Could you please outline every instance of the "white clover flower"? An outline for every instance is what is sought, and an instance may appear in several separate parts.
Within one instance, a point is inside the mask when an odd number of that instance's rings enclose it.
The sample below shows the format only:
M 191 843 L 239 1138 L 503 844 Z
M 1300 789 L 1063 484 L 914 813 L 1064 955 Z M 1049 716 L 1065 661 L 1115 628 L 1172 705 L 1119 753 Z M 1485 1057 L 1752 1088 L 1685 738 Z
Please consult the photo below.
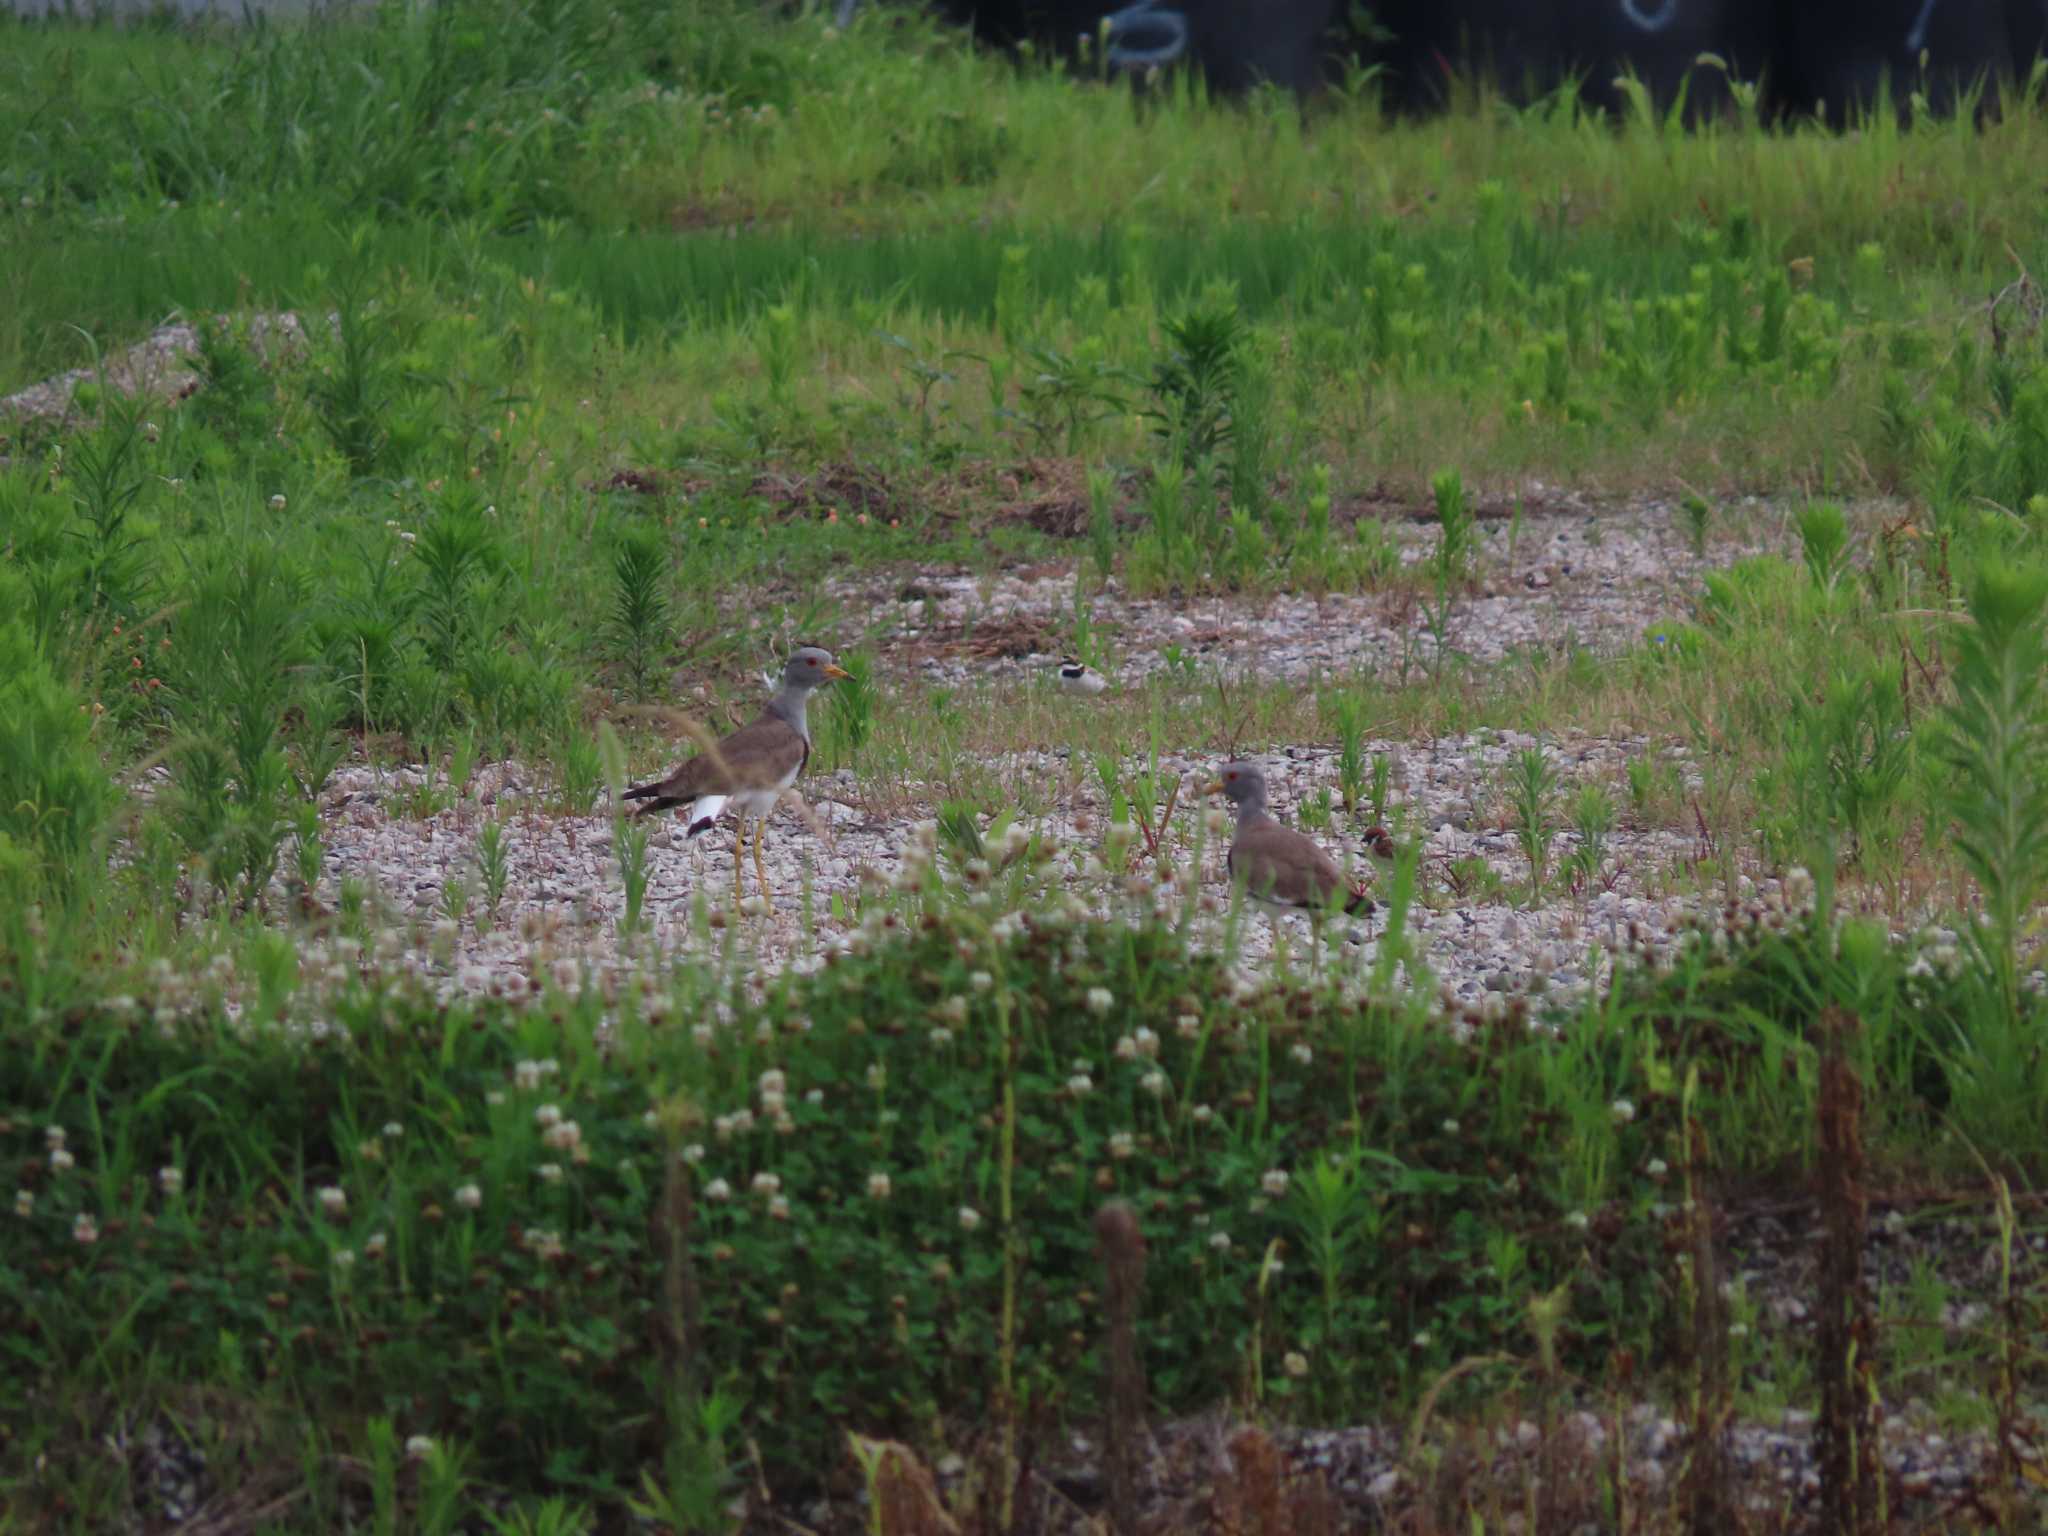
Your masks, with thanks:
M 482 1193 L 477 1183 L 471 1182 L 460 1186 L 454 1191 L 453 1200 L 458 1207 L 469 1210 L 479 1209 L 482 1202 Z
M 1574 1230 L 1583 1232 L 1588 1229 L 1590 1222 L 1589 1216 L 1583 1210 L 1576 1210 L 1569 1213 L 1565 1218 L 1566 1225 Z
M 64 1128 L 58 1125 L 52 1124 L 45 1128 L 45 1135 L 46 1147 L 52 1151 L 61 1149 L 65 1146 L 67 1137 Z
M 1139 1054 L 1137 1043 L 1134 1037 L 1128 1034 L 1120 1037 L 1115 1044 L 1113 1053 L 1117 1060 L 1132 1061 L 1136 1060 Z
M 733 1113 L 730 1118 L 731 1128 L 735 1133 L 743 1134 L 752 1130 L 755 1124 L 755 1117 L 750 1109 L 742 1108 Z
M 1304 1066 L 1312 1064 L 1314 1057 L 1313 1049 L 1304 1043 L 1297 1043 L 1289 1048 L 1289 1056 L 1296 1062 Z
M 14 1211 L 18 1217 L 27 1218 L 33 1215 L 36 1197 L 32 1191 L 24 1188 L 16 1190 L 14 1200 Z
M 502 1090 L 493 1089 L 486 1092 L 485 1099 L 488 1106 L 493 1108 L 502 1106 L 506 1101 L 506 1096 Z
M 1307 1357 L 1299 1351 L 1288 1351 L 1283 1360 L 1283 1370 L 1288 1377 L 1298 1379 L 1306 1377 L 1309 1372 L 1309 1363 Z
M 1148 1059 L 1157 1058 L 1160 1046 L 1159 1038 L 1156 1033 L 1147 1027 L 1140 1026 L 1134 1033 L 1133 1038 L 1139 1055 Z
M 59 1147 L 49 1153 L 49 1166 L 53 1172 L 60 1173 L 68 1171 L 75 1166 L 75 1159 L 68 1150 Z
M 1427 1329 L 1414 1334 L 1412 1342 L 1414 1347 L 1419 1350 L 1427 1350 L 1433 1342 L 1433 1336 Z
M 787 1093 L 787 1083 L 786 1074 L 780 1069 L 769 1069 L 762 1073 L 758 1081 L 758 1089 L 764 1095 L 768 1094 L 783 1095 Z
M 963 1206 L 958 1210 L 957 1217 L 959 1224 L 963 1230 L 971 1233 L 978 1228 L 982 1220 L 980 1213 L 972 1207 Z
M 573 1150 L 581 1144 L 581 1134 L 579 1124 L 572 1120 L 562 1120 L 546 1128 L 542 1138 L 545 1145 L 556 1150 Z
M 1114 995 L 1107 987 L 1090 987 L 1086 994 L 1085 1002 L 1088 1011 L 1098 1016 L 1105 1016 L 1114 1005 L 1115 1000 Z
M 969 974 L 968 982 L 971 990 L 978 993 L 985 993 L 991 989 L 993 984 L 993 976 L 985 970 L 976 970 Z
M 561 1258 L 565 1251 L 558 1233 L 545 1229 L 528 1231 L 526 1240 L 530 1250 L 543 1261 L 553 1261 Z
M 331 1255 L 331 1264 L 336 1271 L 345 1274 L 355 1266 L 357 1256 L 353 1249 L 346 1248 L 337 1248 Z
M 1109 1155 L 1116 1160 L 1127 1160 L 1136 1153 L 1135 1137 L 1130 1132 L 1119 1132 L 1111 1135 L 1108 1144 Z
M 1669 1171 L 1668 1166 L 1662 1158 L 1652 1158 L 1645 1166 L 1645 1172 L 1652 1180 L 1661 1181 L 1667 1177 Z
M 556 1104 L 547 1103 L 539 1106 L 534 1110 L 533 1117 L 537 1125 L 545 1129 L 558 1124 L 562 1119 L 562 1112 Z
M 762 1113 L 777 1121 L 786 1116 L 786 1095 L 780 1092 L 764 1092 L 760 1096 Z
M 1176 1018 L 1176 1032 L 1183 1038 L 1195 1038 L 1201 1033 L 1202 1025 L 1200 1017 L 1192 1013 L 1183 1013 Z
M 772 1196 L 780 1191 L 782 1182 L 779 1176 L 771 1172 L 764 1171 L 754 1174 L 750 1187 L 754 1194 Z
M 388 1239 L 384 1232 L 378 1231 L 369 1235 L 364 1244 L 364 1255 L 373 1261 L 382 1259 L 387 1251 Z
M 791 1206 L 787 1197 L 777 1194 L 770 1198 L 767 1207 L 767 1214 L 772 1220 L 787 1221 L 791 1219 Z
M 866 1069 L 865 1080 L 868 1087 L 873 1090 L 880 1091 L 886 1087 L 888 1076 L 886 1066 L 879 1062 L 874 1062 Z
M 955 1039 L 952 1030 L 942 1026 L 938 1026 L 931 1029 L 928 1036 L 928 1040 L 931 1046 L 937 1049 L 942 1049 L 950 1046 Z
M 1441 1128 L 1445 1135 L 1456 1136 L 1461 1133 L 1461 1124 L 1456 1118 L 1446 1118 L 1441 1124 Z
M 867 1193 L 869 1198 L 879 1201 L 891 1199 L 892 1187 L 890 1176 L 884 1172 L 877 1171 L 869 1175 L 867 1182 Z
M 1068 1092 L 1076 1097 L 1085 1096 L 1091 1092 L 1093 1086 L 1091 1077 L 1086 1073 L 1075 1073 L 1068 1078 L 1066 1085 Z
M 394 1140 L 402 1138 L 404 1131 L 403 1125 L 395 1121 L 384 1123 L 380 1133 L 385 1139 Z
M 166 1165 L 158 1170 L 157 1181 L 161 1192 L 168 1197 L 174 1197 L 181 1193 L 184 1181 L 183 1171 L 173 1165 Z
M 721 1202 L 729 1200 L 732 1194 L 731 1185 L 723 1178 L 713 1178 L 704 1188 L 704 1197 L 709 1201 Z
M 1192 1118 L 1197 1125 L 1207 1125 L 1213 1118 L 1213 1109 L 1208 1104 L 1197 1104 L 1192 1111 Z
M 274 513 L 282 513 L 287 507 L 287 498 L 281 493 L 271 495 L 268 502 L 269 509 Z
M 98 1242 L 99 1232 L 95 1219 L 89 1214 L 81 1212 L 74 1219 L 72 1230 L 73 1241 L 81 1245 L 90 1245 Z
M 433 1455 L 436 1449 L 436 1444 L 432 1438 L 423 1434 L 415 1434 L 406 1440 L 405 1453 L 408 1459 L 418 1461 L 427 1459 Z
M 1616 1126 L 1629 1124 L 1636 1117 L 1636 1107 L 1628 1098 L 1618 1098 L 1611 1104 L 1611 1114 Z
M 713 1044 L 716 1034 L 714 1027 L 707 1023 L 700 1023 L 692 1026 L 691 1032 L 694 1043 L 702 1047 L 707 1047 Z
M 1216 1231 L 1209 1236 L 1208 1241 L 1209 1247 L 1218 1252 L 1227 1252 L 1231 1246 L 1231 1240 L 1228 1234 L 1222 1231 Z
M 1276 1168 L 1269 1168 L 1261 1176 L 1261 1187 L 1265 1194 L 1274 1198 L 1283 1197 L 1287 1192 L 1290 1181 L 1290 1175 L 1287 1170 Z
M 539 1164 L 535 1171 L 537 1176 L 543 1183 L 552 1185 L 558 1183 L 563 1176 L 561 1167 L 554 1162 Z
M 952 994 L 935 1010 L 942 1021 L 957 1026 L 964 1023 L 969 1016 L 970 1006 L 967 998 L 961 994 Z
M 338 1186 L 321 1187 L 317 1193 L 318 1202 L 325 1213 L 331 1217 L 338 1218 L 346 1213 L 348 1204 L 346 1192 Z
M 1163 1072 L 1155 1069 L 1144 1074 L 1139 1083 L 1140 1089 L 1152 1097 L 1162 1097 L 1168 1089 L 1168 1079 Z

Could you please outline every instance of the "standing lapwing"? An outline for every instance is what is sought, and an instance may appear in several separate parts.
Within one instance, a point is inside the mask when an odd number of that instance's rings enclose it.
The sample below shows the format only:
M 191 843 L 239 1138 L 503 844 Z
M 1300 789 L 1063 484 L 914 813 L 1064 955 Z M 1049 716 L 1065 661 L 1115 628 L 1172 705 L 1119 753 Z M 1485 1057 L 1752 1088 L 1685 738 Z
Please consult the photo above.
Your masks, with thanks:
M 734 902 L 739 905 L 742 889 L 741 863 L 750 818 L 756 823 L 752 854 L 763 901 L 772 901 L 762 861 L 761 844 L 766 818 L 783 792 L 794 785 L 812 750 L 805 712 L 810 693 L 826 683 L 850 677 L 827 651 L 809 646 L 792 653 L 783 673 L 782 685 L 759 718 L 679 766 L 665 778 L 625 790 L 624 799 L 648 801 L 637 813 L 645 815 L 688 805 L 687 836 L 694 837 L 709 828 L 730 803 L 739 817 L 734 852 Z
M 1237 761 L 1223 764 L 1208 792 L 1222 794 L 1235 810 L 1236 826 L 1225 864 L 1231 878 L 1253 898 L 1274 911 L 1308 913 L 1319 937 L 1322 916 L 1337 906 L 1349 915 L 1370 916 L 1376 904 L 1360 889 L 1350 884 L 1332 857 L 1308 837 L 1280 823 L 1267 809 L 1267 787 L 1263 772 L 1253 763 Z

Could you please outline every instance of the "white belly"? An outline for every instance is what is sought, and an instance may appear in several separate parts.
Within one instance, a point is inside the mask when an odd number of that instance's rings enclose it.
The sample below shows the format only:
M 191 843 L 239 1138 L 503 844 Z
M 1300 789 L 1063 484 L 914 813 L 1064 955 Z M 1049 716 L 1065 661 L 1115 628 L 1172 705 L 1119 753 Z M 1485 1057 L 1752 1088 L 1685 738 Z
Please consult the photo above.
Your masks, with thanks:
M 712 826 L 729 804 L 741 819 L 759 819 L 768 816 L 784 791 L 795 784 L 801 765 L 791 769 L 775 787 L 745 790 L 726 795 L 709 795 L 701 797 L 694 803 L 690 811 L 687 835 L 694 837 Z
M 772 810 L 780 797 L 781 789 L 771 789 L 742 791 L 729 797 L 729 802 L 742 817 L 765 818 Z

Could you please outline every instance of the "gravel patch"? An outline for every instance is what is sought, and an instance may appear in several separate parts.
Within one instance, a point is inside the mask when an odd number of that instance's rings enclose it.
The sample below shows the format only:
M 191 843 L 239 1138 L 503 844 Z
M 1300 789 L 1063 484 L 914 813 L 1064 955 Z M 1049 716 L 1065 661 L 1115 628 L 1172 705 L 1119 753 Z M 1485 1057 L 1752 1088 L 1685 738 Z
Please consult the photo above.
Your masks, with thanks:
M 1581 1405 L 1562 1413 L 1550 1435 L 1528 1417 L 1477 1426 L 1436 1427 L 1421 1458 L 1408 1453 L 1406 1425 L 1248 1430 L 1241 1420 L 1223 1415 L 1163 1425 L 1153 1435 L 1146 1500 L 1176 1531 L 1209 1529 L 1225 1504 L 1218 1491 L 1237 1483 L 1247 1454 L 1258 1455 L 1258 1436 L 1268 1436 L 1289 1479 L 1315 1479 L 1328 1491 L 1338 1529 L 1363 1532 L 1408 1528 L 1402 1517 L 1431 1503 L 1430 1465 L 1445 1484 L 1516 1510 L 1529 1490 L 1556 1476 L 1553 1493 L 1565 1510 L 1586 1502 L 1588 1518 L 1599 1513 L 1598 1493 L 1622 1473 L 1637 1509 L 1669 1507 L 1694 1448 L 1689 1428 L 1655 1403 Z M 1882 1408 L 1881 1455 L 1894 1531 L 1977 1528 L 1969 1506 L 1997 1483 L 1996 1448 L 1991 1433 L 1947 1433 L 1918 1405 L 1888 1403 Z M 1811 1413 L 1789 1410 L 1773 1420 L 1743 1419 L 1729 1425 L 1724 1440 L 1734 1503 L 1756 1517 L 1816 1515 L 1820 1481 Z M 1100 1507 L 1107 1493 L 1096 1444 L 1077 1434 L 1044 1476 L 1058 1496 L 1046 1502 L 1078 1514 Z M 1059 1527 L 1081 1529 L 1078 1518 Z
M 1254 1428 L 1233 1415 L 1215 1414 L 1154 1424 L 1138 1474 L 1141 1509 L 1149 1529 L 1196 1531 L 1236 1528 L 1223 1519 L 1248 1461 L 1270 1446 L 1285 1485 L 1319 1484 L 1341 1531 L 1405 1530 L 1404 1517 L 1432 1501 L 1431 1473 L 1474 1499 L 1518 1508 L 1528 1490 L 1558 1472 L 1560 1501 L 1593 1503 L 1620 1472 L 1637 1509 L 1669 1507 L 1694 1449 L 1690 1429 L 1658 1403 L 1639 1401 L 1571 1407 L 1560 1414 L 1550 1439 L 1532 1418 L 1515 1418 L 1478 1425 L 1436 1422 L 1419 1458 L 1409 1453 L 1408 1427 L 1376 1424 L 1329 1428 L 1271 1425 Z M 1984 1529 L 1977 1516 L 2000 1483 L 1993 1434 L 1947 1430 L 1920 1404 L 1888 1402 L 1881 1406 L 1881 1451 L 1891 1532 Z M 137 1517 L 154 1527 L 215 1526 L 222 1517 L 281 1490 L 237 1485 L 248 1469 L 217 1466 L 187 1432 L 161 1419 L 132 1428 L 117 1424 L 102 1435 L 104 1453 L 131 1469 Z M 1773 1419 L 1737 1419 L 1723 1436 L 1734 1500 L 1754 1517 L 1797 1524 L 1818 1514 L 1820 1478 L 1812 1412 L 1788 1410 Z M 1020 1513 L 1035 1516 L 1035 1530 L 1096 1532 L 1108 1493 L 1099 1442 L 1088 1433 L 1074 1433 L 1034 1467 L 1021 1488 Z M 801 1511 L 803 1530 L 858 1533 L 869 1529 L 865 1496 L 813 1503 Z M 963 1457 L 947 1454 L 934 1469 L 941 1494 L 959 1495 L 971 1473 Z M 747 1529 L 788 1530 L 786 1519 L 770 1514 Z M 2038 1490 L 2027 1490 L 2033 1519 L 2048 1512 Z
M 1687 614 L 1704 573 L 1750 555 L 1792 548 L 1781 511 L 1755 498 L 1720 509 L 1716 531 L 1697 554 L 1667 503 L 1652 501 L 1616 508 L 1553 495 L 1517 526 L 1496 520 L 1481 525 L 1475 586 L 1455 603 L 1443 636 L 1448 650 L 1481 665 L 1578 647 L 1609 655 L 1642 642 L 1656 627 Z M 1112 682 L 1134 683 L 1185 658 L 1206 668 L 1299 679 L 1329 674 L 1420 675 L 1434 662 L 1436 644 L 1408 582 L 1369 594 L 1138 597 L 1114 581 L 1087 597 L 1090 624 L 1107 635 L 1116 656 L 1107 670 Z M 827 581 L 824 590 L 873 636 L 879 649 L 928 681 L 953 687 L 977 677 L 1042 672 L 1056 662 L 1074 627 L 1076 581 L 1071 572 L 1020 571 L 996 575 L 936 572 L 881 578 L 869 573 Z M 1405 568 L 1427 563 L 1438 542 L 1437 526 L 1399 518 L 1386 524 Z
M 186 398 L 201 386 L 190 365 L 200 349 L 200 322 L 220 330 L 242 325 L 259 357 L 267 359 L 304 344 L 304 327 L 295 312 L 213 317 L 203 322 L 181 320 L 158 327 L 145 339 L 104 357 L 99 368 L 78 368 L 53 376 L 0 399 L 0 429 L 24 421 L 47 421 L 75 427 L 84 413 L 73 411 L 74 396 L 80 385 L 101 381 L 114 394 L 173 402 Z
M 314 897 L 332 908 L 349 880 L 370 892 L 389 922 L 384 959 L 446 993 L 516 994 L 587 971 L 629 970 L 649 957 L 715 959 L 735 940 L 753 965 L 809 964 L 853 931 L 829 915 L 834 896 L 853 911 L 865 887 L 895 882 L 917 822 L 947 790 L 922 785 L 925 803 L 884 814 L 871 810 L 850 770 L 804 781 L 805 808 L 786 803 L 770 820 L 763 859 L 778 900 L 771 913 L 748 912 L 727 929 L 734 866 L 729 822 L 692 841 L 673 818 L 652 823 L 645 935 L 621 942 L 626 896 L 617 864 L 617 824 L 607 815 L 577 817 L 548 811 L 534 774 L 515 762 L 480 769 L 463 800 L 419 817 L 425 769 L 341 768 L 321 801 L 326 870 Z M 1699 850 L 1693 836 L 1622 821 L 1610 836 L 1600 881 L 1526 902 L 1528 866 L 1488 787 L 1512 755 L 1537 741 L 1506 731 L 1422 743 L 1370 742 L 1392 760 L 1391 817 L 1421 841 L 1426 880 L 1441 895 L 1410 913 L 1409 937 L 1450 998 L 1468 1004 L 1535 985 L 1568 996 L 1595 983 L 1632 929 L 1655 940 L 1669 939 L 1693 903 L 1667 893 L 1688 884 Z M 1223 944 L 1228 890 L 1221 864 L 1228 828 L 1180 813 L 1160 844 L 1163 881 L 1141 839 L 1123 867 L 1104 866 L 1106 807 L 1086 780 L 1069 802 L 1027 823 L 1053 850 L 1052 882 L 1098 914 L 1181 908 L 1191 874 L 1207 908 L 1193 917 L 1197 943 Z M 1580 781 L 1617 785 L 1627 759 L 1654 750 L 1646 740 L 1565 739 L 1544 743 L 1567 795 Z M 1334 750 L 1302 749 L 1269 759 L 1277 812 L 1290 820 L 1303 801 L 1338 782 Z M 1246 967 L 1268 965 L 1281 932 L 1298 964 L 1311 944 L 1305 917 L 1244 917 L 1238 951 Z M 1339 811 L 1313 834 L 1363 881 L 1379 878 L 1364 850 L 1364 817 Z M 499 822 L 507 859 L 506 894 L 495 913 L 484 912 L 477 838 L 489 820 Z M 1367 967 L 1377 956 L 1378 925 L 1353 919 L 1329 925 L 1333 963 Z M 1024 754 L 990 765 L 1012 782 L 1078 779 L 1064 753 Z M 1160 771 L 1182 779 L 1181 805 L 1196 806 L 1209 759 L 1163 756 Z M 714 928 L 693 920 L 695 899 L 719 914 Z M 1570 854 L 1574 836 L 1558 833 L 1552 866 Z M 751 907 L 756 878 L 747 868 L 743 885 Z M 1683 777 L 1684 755 L 1664 748 Z

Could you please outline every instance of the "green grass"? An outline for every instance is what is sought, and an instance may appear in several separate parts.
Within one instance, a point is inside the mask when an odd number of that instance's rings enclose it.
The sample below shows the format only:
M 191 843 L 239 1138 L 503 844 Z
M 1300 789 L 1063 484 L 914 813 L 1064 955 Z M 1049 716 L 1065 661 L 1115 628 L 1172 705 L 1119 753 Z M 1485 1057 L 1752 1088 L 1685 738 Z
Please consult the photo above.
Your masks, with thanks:
M 952 871 L 870 918 L 852 955 L 755 995 L 695 967 L 639 969 L 616 1001 L 550 987 L 539 1009 L 437 1008 L 392 979 L 291 982 L 320 1022 L 279 1031 L 227 1024 L 211 985 L 179 982 L 14 1029 L 0 1131 L 18 1185 L 0 1311 L 31 1384 L 4 1422 L 14 1466 L 49 1458 L 15 1509 L 86 1517 L 123 1489 L 77 1463 L 78 1443 L 110 1408 L 196 1419 L 214 1455 L 291 1456 L 298 1431 L 274 1416 L 287 1399 L 316 1408 L 315 1458 L 360 1457 L 380 1415 L 438 1444 L 482 1490 L 546 1486 L 614 1507 L 686 1443 L 694 1475 L 714 1479 L 752 1437 L 781 1488 L 810 1487 L 847 1421 L 929 1443 L 969 1432 L 1001 1354 L 1035 1415 L 1087 1415 L 1094 1400 L 1091 1211 L 1110 1195 L 1136 1202 L 1161 1276 L 1143 1313 L 1154 1400 L 1168 1413 L 1217 1399 L 1343 1423 L 1419 1393 L 1461 1357 L 1499 1352 L 1514 1375 L 1528 1296 L 1566 1287 L 1565 1369 L 1597 1382 L 1618 1350 L 1656 1371 L 1677 1347 L 1660 1247 L 1688 1112 L 1706 1136 L 1722 1188 L 1799 1169 L 1813 1155 L 1816 996 L 1862 1009 L 1871 1152 L 1935 1177 L 1969 1170 L 1962 1147 L 1922 1161 L 1939 1119 L 1996 1132 L 2002 1161 L 2039 1164 L 2038 1075 L 2005 1077 L 1999 1058 L 2040 1027 L 2037 1004 L 2011 1026 L 1968 971 L 1908 971 L 1879 935 L 1776 903 L 1739 916 L 1582 1016 L 1424 1018 L 1416 1000 L 1358 1005 L 1300 979 L 1244 990 L 1160 923 L 1074 922 L 1025 859 L 996 876 L 999 905 L 1037 914 L 992 930 Z M 1005 1202 L 1014 1202 L 1021 1309 L 1007 1338 L 999 1328 Z M 1014 1167 L 996 1136 L 1009 1096 L 1018 1104 Z M 719 1444 L 695 1442 L 701 1414 L 726 1419 Z M 313 961 L 346 935 L 309 936 Z M 339 1461 L 311 1486 L 334 1496 Z
M 2018 91 L 1996 122 L 1673 132 L 1470 98 L 1441 120 L 1391 123 L 1366 99 L 1225 107 L 1012 68 L 893 13 L 831 38 L 815 15 L 473 1 L 249 32 L 0 23 L 0 381 L 11 389 L 115 351 L 173 312 L 210 318 L 189 399 L 127 402 L 95 382 L 71 419 L 0 424 L 0 1165 L 24 1198 L 0 1248 L 0 1329 L 25 1390 L 0 1411 L 0 1529 L 101 1529 L 134 1492 L 86 1453 L 115 1404 L 177 1424 L 297 1503 L 278 1528 L 442 1528 L 484 1490 L 548 1519 L 642 1505 L 684 1528 L 740 1486 L 750 1442 L 779 1488 L 815 1486 L 854 1427 L 939 1449 L 996 1422 L 1047 1434 L 1096 1412 L 1094 1207 L 1112 1193 L 1138 1200 L 1155 1268 L 1141 1331 L 1161 1412 L 1214 1404 L 1323 1422 L 1413 1412 L 1463 1357 L 1500 1356 L 1441 1403 L 1482 1419 L 1488 1394 L 1559 1386 L 1531 1354 L 1529 1302 L 1564 1285 L 1563 1367 L 1582 1392 L 1682 1397 L 1697 1386 L 1669 1242 L 1691 1115 L 1727 1201 L 1802 1179 L 1814 1155 L 1818 1022 L 1831 1004 L 1857 1014 L 1872 1175 L 1983 1207 L 1987 1171 L 2025 1187 L 2045 1176 L 2038 958 L 2043 537 L 2048 537 L 2048 351 L 2028 270 L 2048 270 L 2047 118 Z M 378 958 L 430 945 L 375 891 L 325 878 L 321 791 L 343 761 L 439 766 L 394 814 L 430 816 L 482 762 L 521 761 L 544 791 L 529 817 L 592 814 L 610 780 L 674 755 L 669 704 L 714 720 L 752 707 L 763 661 L 796 639 L 829 641 L 864 684 L 819 708 L 818 768 L 851 768 L 865 815 L 937 818 L 938 874 L 839 894 L 806 922 L 857 936 L 850 957 L 748 989 L 735 927 L 696 929 L 697 960 L 673 964 L 627 923 L 614 978 L 551 974 L 533 1001 L 441 1005 Z M 1640 738 L 1624 782 L 1558 781 L 1541 755 L 1476 790 L 1475 818 L 1520 840 L 1527 882 L 1477 861 L 1386 876 L 1397 954 L 1411 908 L 1591 900 L 1616 828 L 1682 833 L 1697 857 L 1628 878 L 1734 924 L 1544 1019 L 1440 1016 L 1426 972 L 1235 988 L 1224 963 L 1105 886 L 1109 919 L 1068 918 L 1053 869 L 1002 853 L 1014 819 L 1099 803 L 1112 821 L 1199 828 L 1159 760 L 1334 743 L 1340 794 L 1304 806 L 1319 836 L 1390 818 L 1388 746 L 1493 731 Z M 1403 624 L 1407 650 L 1314 684 L 1220 674 L 1191 654 L 1092 706 L 1008 682 L 922 687 L 866 607 L 933 566 L 991 579 L 1026 566 L 1073 583 L 1043 640 L 1112 669 L 1134 640 L 1096 613 L 1104 585 L 1164 601 L 1362 593 Z M 1474 521 L 1542 486 L 1672 505 L 1703 551 L 1732 536 L 1781 546 L 1713 571 L 1635 642 L 1482 664 L 1444 645 L 1497 574 L 1502 528 Z M 515 901 L 511 817 L 491 821 L 439 919 L 475 933 Z M 1954 1405 L 1984 1393 L 1991 1356 L 1914 1334 L 1889 1381 Z M 1811 1401 L 1817 1368 L 1782 1334 L 1735 1351 L 1751 1404 Z M 781 1070 L 792 1130 L 716 1131 Z M 1820 918 L 1739 894 L 1814 869 Z M 1435 539 L 1406 564 L 1387 507 L 1432 515 Z M 2003 1334 L 2036 1391 L 2024 1279 Z M 305 343 L 259 344 L 248 317 L 291 308 Z M 646 847 L 625 836 L 616 877 L 646 900 Z M 1060 854 L 1121 857 L 1126 828 Z M 1894 940 L 1935 918 L 1960 942 Z

